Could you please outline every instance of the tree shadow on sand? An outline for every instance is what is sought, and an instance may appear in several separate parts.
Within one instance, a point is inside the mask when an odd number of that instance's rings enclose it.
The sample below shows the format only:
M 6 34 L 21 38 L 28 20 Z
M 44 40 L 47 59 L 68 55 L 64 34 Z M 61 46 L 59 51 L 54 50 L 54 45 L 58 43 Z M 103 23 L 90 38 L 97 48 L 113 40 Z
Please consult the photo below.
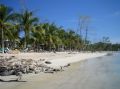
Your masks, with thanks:
M 26 82 L 28 81 L 24 81 L 12 80 L 4 80 L 0 79 L 0 82 Z

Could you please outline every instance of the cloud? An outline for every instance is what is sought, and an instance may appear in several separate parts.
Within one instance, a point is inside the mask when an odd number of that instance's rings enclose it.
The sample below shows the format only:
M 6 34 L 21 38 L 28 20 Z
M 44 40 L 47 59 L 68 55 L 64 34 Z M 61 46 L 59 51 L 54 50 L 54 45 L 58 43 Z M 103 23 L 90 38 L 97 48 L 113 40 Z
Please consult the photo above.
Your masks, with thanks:
M 113 13 L 112 16 L 120 16 L 120 11 L 117 11 Z

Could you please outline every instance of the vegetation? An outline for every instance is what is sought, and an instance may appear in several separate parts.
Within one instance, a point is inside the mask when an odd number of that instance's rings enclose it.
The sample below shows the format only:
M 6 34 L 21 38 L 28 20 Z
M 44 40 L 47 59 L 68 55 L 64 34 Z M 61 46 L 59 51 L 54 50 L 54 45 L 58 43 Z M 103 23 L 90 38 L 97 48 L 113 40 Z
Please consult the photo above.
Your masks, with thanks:
M 4 50 L 4 41 L 9 39 L 12 38 L 11 32 L 11 30 L 10 30 L 13 26 L 12 22 L 11 22 L 13 15 L 13 10 L 9 7 L 2 5 L 0 5 L 0 27 L 1 31 L 0 29 L 1 33 L 0 31 L 1 35 L 0 33 L 1 37 L 1 41 L 2 47 L 3 49 Z M 11 34 L 11 37 L 8 36 L 10 36 Z M 10 35 L 8 35 L 8 34 L 9 34 Z M 3 52 L 4 52 L 4 51 L 3 51 Z
M 73 31 L 72 29 L 66 30 L 64 28 L 56 26 L 54 23 L 41 23 L 39 22 L 37 17 L 34 17 L 33 12 L 26 10 L 20 13 L 13 13 L 13 11 L 11 8 L 4 5 L 0 5 L 0 40 L 1 44 L 2 52 L 4 52 L 4 47 L 7 47 L 13 49 L 17 48 L 18 49 L 22 49 L 29 48 L 30 50 L 39 51 L 43 50 L 52 51 L 65 51 L 63 50 L 78 51 L 84 50 L 91 51 L 107 51 L 112 50 L 112 51 L 120 49 L 120 44 L 111 44 L 109 38 L 103 38 L 103 41 L 97 43 L 91 44 L 89 43 L 91 42 L 85 39 L 84 41 L 83 36 L 81 39 L 81 36 Z M 22 37 L 20 37 L 20 32 L 22 31 L 24 32 L 24 36 Z
M 109 37 L 103 37 L 102 41 L 92 44 L 89 45 L 89 50 L 94 51 L 120 51 L 120 44 L 112 44 L 109 39 Z

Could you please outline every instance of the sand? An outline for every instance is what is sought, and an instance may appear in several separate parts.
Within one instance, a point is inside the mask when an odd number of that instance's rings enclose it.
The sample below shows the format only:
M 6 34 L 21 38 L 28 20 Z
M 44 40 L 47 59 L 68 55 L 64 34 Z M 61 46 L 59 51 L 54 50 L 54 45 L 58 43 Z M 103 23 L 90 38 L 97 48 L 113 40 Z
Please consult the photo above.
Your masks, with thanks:
M 87 82 L 87 80 L 86 79 L 90 77 L 90 78 L 92 78 L 88 75 L 90 71 L 88 71 L 87 74 L 85 70 L 86 66 L 82 66 L 81 63 L 83 61 L 88 61 L 85 59 L 91 60 L 96 57 L 100 57 L 106 55 L 106 53 L 74 53 L 70 54 L 66 52 L 59 52 L 57 53 L 29 53 L 11 54 L 5 54 L 5 57 L 15 56 L 20 59 L 22 58 L 24 59 L 28 59 L 30 58 L 36 60 L 40 59 L 44 59 L 48 60 L 52 62 L 52 64 L 48 66 L 56 67 L 66 65 L 68 63 L 72 63 L 71 66 L 66 69 L 65 70 L 65 71 L 52 74 L 48 73 L 30 74 L 25 74 L 23 77 L 22 81 L 17 82 L 13 80 L 17 79 L 16 78 L 15 76 L 11 76 L 11 78 L 5 78 L 6 81 L 4 82 L 0 82 L 0 89 L 79 89 L 81 87 L 82 89 L 86 89 L 88 88 L 82 88 L 80 84 L 78 83 L 81 82 L 82 86 L 85 86 L 85 82 Z M 3 55 L 1 54 L 0 54 L 1 57 Z M 83 69 L 79 69 L 82 68 L 84 68 Z M 4 77 L 1 78 L 4 79 Z M 81 64 L 81 68 L 80 66 Z M 77 88 L 74 88 L 75 87 Z
M 64 66 L 70 63 L 79 62 L 79 61 L 93 58 L 103 56 L 107 54 L 106 52 L 98 53 L 100 52 L 91 53 L 85 52 L 87 53 L 72 52 L 73 53 L 64 52 L 60 52 L 52 53 L 54 52 L 47 53 L 49 52 L 46 52 L 42 53 L 26 53 L 12 54 L 6 54 L 8 53 L 4 54 L 4 57 L 8 58 L 12 56 L 14 56 L 18 59 L 31 59 L 35 60 L 44 59 L 53 63 L 48 65 L 49 66 L 54 68 L 55 67 L 57 67 Z M 0 54 L 0 56 L 3 56 L 3 54 Z
M 0 89 L 119 89 L 120 85 L 120 74 L 119 76 L 120 71 L 118 74 L 115 72 L 111 73 L 111 71 L 113 68 L 113 67 L 110 61 L 110 57 L 106 56 L 104 57 L 95 58 L 84 60 L 83 60 L 79 62 L 74 63 L 64 71 L 63 72 L 59 72 L 52 74 L 47 73 L 31 74 L 25 75 L 23 76 L 23 80 L 19 82 L 12 81 L 0 82 Z
M 100 57 L 106 55 L 106 53 L 77 53 L 73 54 L 69 54 L 71 55 L 64 58 L 59 58 L 56 60 L 57 59 L 49 60 L 53 63 L 48 66 L 57 67 L 67 65 L 67 64 L 72 63 L 78 62 L 84 60 L 93 58 L 98 57 Z

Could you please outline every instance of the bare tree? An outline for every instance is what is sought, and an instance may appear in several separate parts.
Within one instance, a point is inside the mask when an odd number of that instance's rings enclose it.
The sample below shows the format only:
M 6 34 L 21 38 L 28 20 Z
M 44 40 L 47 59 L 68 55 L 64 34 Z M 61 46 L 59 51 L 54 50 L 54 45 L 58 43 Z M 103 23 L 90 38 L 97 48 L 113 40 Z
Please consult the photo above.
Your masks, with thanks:
M 90 19 L 90 17 L 88 16 L 80 16 L 79 18 L 78 27 L 79 27 L 77 31 L 77 33 L 79 33 L 82 39 L 83 38 L 84 40 L 84 46 L 85 44 L 84 49 L 86 47 L 88 35 L 88 30 Z M 85 36 L 84 38 L 82 33 L 84 32 L 83 31 L 85 31 Z

